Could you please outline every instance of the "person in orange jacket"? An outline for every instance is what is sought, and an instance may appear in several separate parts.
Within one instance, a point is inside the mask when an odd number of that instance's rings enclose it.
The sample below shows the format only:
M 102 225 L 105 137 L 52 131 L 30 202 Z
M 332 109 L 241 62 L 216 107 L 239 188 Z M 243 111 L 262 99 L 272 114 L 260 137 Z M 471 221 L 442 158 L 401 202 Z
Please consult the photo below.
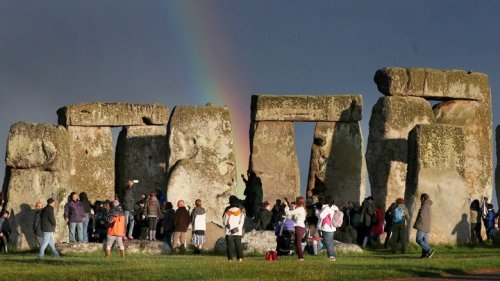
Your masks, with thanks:
M 125 256 L 125 251 L 123 241 L 123 237 L 125 236 L 126 228 L 126 220 L 125 215 L 120 205 L 118 200 L 114 200 L 113 204 L 113 208 L 110 212 L 108 218 L 108 227 L 106 243 L 106 249 L 105 256 L 108 257 L 110 256 L 111 248 L 114 242 L 116 242 L 119 248 L 121 258 Z

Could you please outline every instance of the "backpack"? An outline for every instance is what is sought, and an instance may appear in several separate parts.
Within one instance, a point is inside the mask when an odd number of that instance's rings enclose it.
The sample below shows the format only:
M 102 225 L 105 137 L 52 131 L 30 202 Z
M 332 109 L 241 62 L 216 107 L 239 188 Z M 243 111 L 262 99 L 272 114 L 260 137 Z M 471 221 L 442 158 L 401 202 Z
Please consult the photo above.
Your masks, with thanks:
M 404 222 L 403 209 L 403 208 L 398 206 L 398 207 L 395 208 L 393 214 L 393 223 L 398 224 L 402 223 Z
M 330 225 L 328 226 L 333 227 L 331 215 L 329 213 L 321 222 L 321 227 L 322 229 L 324 225 Z
M 341 227 L 343 223 L 343 219 L 344 213 L 342 211 L 338 210 L 337 210 L 333 212 L 335 213 L 334 214 L 332 223 L 333 227 Z

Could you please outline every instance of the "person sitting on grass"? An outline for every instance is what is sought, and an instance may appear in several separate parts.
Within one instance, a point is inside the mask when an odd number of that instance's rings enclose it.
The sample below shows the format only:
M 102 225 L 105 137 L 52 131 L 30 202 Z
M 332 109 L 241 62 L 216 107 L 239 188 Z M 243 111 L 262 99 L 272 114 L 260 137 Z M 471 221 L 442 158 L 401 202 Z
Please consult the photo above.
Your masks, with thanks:
M 118 200 L 114 200 L 113 204 L 113 208 L 110 212 L 108 216 L 108 229 L 106 241 L 106 248 L 105 257 L 110 257 L 111 249 L 115 241 L 119 248 L 121 258 L 125 257 L 125 250 L 123 242 L 123 237 L 125 236 L 126 228 L 126 222 L 125 215 L 120 205 Z

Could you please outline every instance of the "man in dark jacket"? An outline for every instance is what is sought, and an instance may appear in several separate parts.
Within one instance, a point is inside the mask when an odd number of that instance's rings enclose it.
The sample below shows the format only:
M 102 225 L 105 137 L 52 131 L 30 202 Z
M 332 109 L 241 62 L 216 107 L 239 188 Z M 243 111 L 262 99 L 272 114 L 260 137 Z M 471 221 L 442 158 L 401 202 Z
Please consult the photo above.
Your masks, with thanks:
M 180 246 L 183 251 L 186 246 L 186 235 L 189 225 L 191 221 L 191 217 L 188 210 L 186 209 L 185 204 L 183 200 L 179 200 L 177 204 L 178 208 L 175 213 L 174 218 L 174 232 L 173 251 L 176 252 L 176 249 Z
M 428 194 L 424 193 L 421 196 L 421 208 L 420 208 L 416 219 L 413 228 L 417 230 L 416 237 L 416 242 L 422 249 L 422 253 L 421 258 L 431 258 L 435 251 L 429 247 L 429 242 L 428 233 L 430 233 L 431 223 L 431 210 L 432 202 L 430 199 Z
M 122 191 L 122 196 L 121 201 L 123 205 L 124 214 L 125 214 L 126 225 L 126 229 L 128 229 L 128 232 L 124 240 L 133 240 L 133 232 L 135 224 L 134 216 L 135 204 L 136 202 L 134 198 L 134 192 L 132 188 L 135 182 L 131 179 L 129 179 L 124 187 Z
M 46 207 L 42 211 L 40 216 L 41 220 L 41 229 L 43 233 L 43 239 L 39 251 L 38 258 L 43 258 L 45 251 L 46 247 L 49 246 L 52 252 L 54 257 L 58 258 L 59 254 L 55 246 L 54 235 L 56 225 L 56 221 L 54 213 L 55 200 L 52 198 L 48 198 Z
M 2 250 L 6 253 L 8 252 L 8 247 L 9 235 L 11 234 L 11 230 L 9 222 L 9 211 L 5 210 L 3 210 L 1 214 L 0 221 L 0 245 Z
M 81 242 L 83 241 L 83 223 L 85 216 L 83 205 L 78 201 L 78 194 L 75 192 L 71 192 L 69 201 L 66 204 L 64 208 L 64 218 L 67 224 L 69 222 L 69 242 L 76 242 L 75 235 L 76 230 L 78 234 L 78 241 Z
M 40 247 L 43 239 L 43 233 L 41 229 L 41 217 L 40 217 L 43 207 L 41 202 L 36 202 L 35 207 L 35 213 L 33 227 L 33 231 L 36 237 L 38 246 Z
M 370 233 L 371 227 L 374 223 L 375 215 L 375 210 L 373 197 L 369 195 L 363 202 L 361 208 L 361 219 L 360 232 L 361 232 L 359 237 L 361 241 L 358 241 L 359 245 L 364 249 L 369 241 L 370 243 Z

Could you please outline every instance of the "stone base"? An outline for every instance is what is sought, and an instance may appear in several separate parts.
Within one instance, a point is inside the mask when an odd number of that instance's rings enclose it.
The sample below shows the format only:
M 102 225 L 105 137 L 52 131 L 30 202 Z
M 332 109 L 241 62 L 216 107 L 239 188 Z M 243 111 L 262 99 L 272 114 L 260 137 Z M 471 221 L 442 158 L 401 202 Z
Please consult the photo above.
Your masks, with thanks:
M 125 252 L 129 254 L 150 254 L 152 255 L 169 254 L 172 252 L 169 246 L 164 242 L 160 241 L 132 240 L 124 243 L 125 247 Z M 103 255 L 105 246 L 101 243 L 57 243 L 56 247 L 62 255 L 73 253 L 90 253 L 102 251 Z M 114 246 L 112 250 L 114 250 L 118 247 Z

